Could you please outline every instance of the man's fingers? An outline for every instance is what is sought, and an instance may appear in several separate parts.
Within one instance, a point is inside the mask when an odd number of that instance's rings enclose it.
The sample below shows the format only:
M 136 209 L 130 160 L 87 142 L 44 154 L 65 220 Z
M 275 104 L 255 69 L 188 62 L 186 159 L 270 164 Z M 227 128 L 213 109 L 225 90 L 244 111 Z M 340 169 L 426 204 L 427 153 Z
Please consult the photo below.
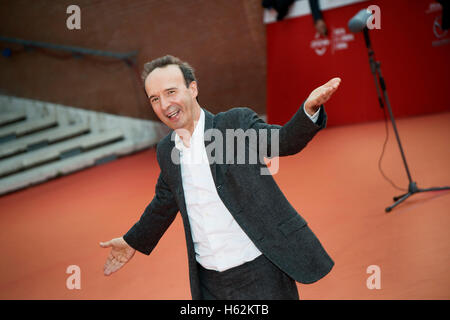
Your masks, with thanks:
M 113 272 L 114 272 L 120 269 L 120 268 L 125 264 L 116 260 L 114 261 L 113 262 Z
M 333 78 L 327 82 L 330 84 L 340 83 L 341 82 L 341 78 L 337 77 Z
M 111 253 L 110 253 L 107 258 L 104 266 L 104 270 L 106 270 L 112 263 L 114 259 L 114 258 Z
M 331 88 L 332 89 L 337 89 L 341 81 L 341 79 L 337 77 L 333 78 L 323 85 L 323 87 L 327 88 L 327 89 Z
M 121 268 L 121 267 L 129 260 L 124 257 L 120 255 L 116 256 L 111 252 L 110 252 L 105 263 L 104 268 L 104 273 L 105 275 L 109 275 L 115 272 Z
M 107 263 L 112 263 L 112 262 L 114 259 L 114 257 L 111 252 L 110 253 L 107 258 Z
M 106 265 L 104 266 L 106 266 L 104 270 L 104 274 L 108 276 L 109 275 L 115 272 L 121 268 L 125 263 L 122 263 L 114 259 Z
M 333 93 L 337 90 L 337 86 L 331 86 L 333 87 L 328 87 L 323 90 L 319 95 L 317 99 L 317 104 L 323 104 L 329 100 Z
M 326 88 L 323 93 L 323 96 L 327 98 L 327 99 L 336 91 L 340 84 L 341 80 L 340 78 L 334 78 L 325 84 L 325 88 Z
M 305 106 L 307 109 L 311 106 L 318 106 L 322 105 L 330 99 L 339 86 L 341 82 L 341 78 L 337 77 L 330 79 L 328 82 L 312 91 L 306 101 Z
M 106 275 L 110 275 L 113 271 L 114 273 L 114 260 L 107 260 L 106 264 L 105 262 L 104 273 Z
M 112 273 L 112 264 L 108 264 L 104 270 L 104 275 L 108 276 L 109 275 Z
M 116 239 L 112 239 L 112 240 L 104 242 L 99 243 L 102 248 L 104 248 L 113 247 L 108 256 L 104 265 L 104 275 L 108 276 L 109 275 L 115 272 L 121 268 L 127 261 L 127 259 L 122 255 L 120 251 L 119 252 L 114 244 L 113 246 L 113 241 Z
M 112 261 L 108 259 L 105 263 L 104 268 L 103 267 L 104 273 L 105 275 L 109 275 L 109 271 L 112 263 Z

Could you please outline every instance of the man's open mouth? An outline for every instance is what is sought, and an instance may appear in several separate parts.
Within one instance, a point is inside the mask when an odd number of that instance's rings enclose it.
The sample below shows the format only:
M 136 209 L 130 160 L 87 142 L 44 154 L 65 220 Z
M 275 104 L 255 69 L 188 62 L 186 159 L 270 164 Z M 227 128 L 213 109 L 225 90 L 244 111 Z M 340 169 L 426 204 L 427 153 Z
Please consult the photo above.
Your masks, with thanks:
M 176 110 L 178 111 L 175 111 L 167 115 L 167 116 L 169 119 L 174 117 L 178 115 L 180 111 L 181 110 Z

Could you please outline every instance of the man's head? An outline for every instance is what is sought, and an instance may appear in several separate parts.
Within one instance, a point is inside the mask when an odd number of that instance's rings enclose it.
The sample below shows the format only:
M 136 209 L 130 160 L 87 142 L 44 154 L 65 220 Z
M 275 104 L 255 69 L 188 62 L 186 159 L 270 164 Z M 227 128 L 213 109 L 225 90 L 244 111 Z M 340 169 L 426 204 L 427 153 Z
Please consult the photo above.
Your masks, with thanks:
M 145 64 L 142 76 L 144 81 L 144 86 L 151 105 L 155 113 L 160 119 L 164 123 L 172 129 L 186 129 L 192 133 L 195 127 L 194 121 L 198 120 L 200 113 L 200 107 L 197 100 L 198 92 L 197 84 L 193 68 L 187 63 L 173 56 L 168 55 L 156 59 Z

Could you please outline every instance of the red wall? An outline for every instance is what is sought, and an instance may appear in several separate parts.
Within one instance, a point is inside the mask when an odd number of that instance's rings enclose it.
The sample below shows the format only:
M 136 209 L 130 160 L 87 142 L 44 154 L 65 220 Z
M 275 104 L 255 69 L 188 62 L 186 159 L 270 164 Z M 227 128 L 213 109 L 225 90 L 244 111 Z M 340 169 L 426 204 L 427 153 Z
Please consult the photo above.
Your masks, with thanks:
M 329 29 L 329 43 L 324 54 L 320 57 L 311 46 L 315 37 L 315 32 L 310 15 L 285 20 L 267 25 L 267 114 L 269 123 L 283 124 L 289 120 L 312 89 L 324 83 L 331 78 L 337 76 L 342 78 L 341 88 L 325 106 L 329 117 L 328 126 L 339 125 L 379 120 L 383 118 L 383 113 L 378 104 L 375 85 L 368 61 L 368 55 L 362 32 L 352 35 L 348 29 L 348 20 L 361 9 L 373 4 L 379 5 L 381 12 L 381 29 L 369 31 L 376 59 L 381 62 L 381 70 L 386 81 L 387 90 L 395 117 L 401 117 L 440 112 L 450 110 L 450 87 L 449 83 L 450 67 L 450 30 L 445 34 L 439 33 L 440 39 L 433 32 L 433 22 L 443 14 L 441 10 L 429 12 L 430 4 L 437 3 L 431 0 L 413 1 L 402 0 L 390 1 L 385 0 L 364 2 L 324 11 L 323 15 Z M 340 28 L 345 28 L 345 35 L 333 35 Z M 347 43 L 347 48 L 339 50 L 336 45 L 340 43 Z

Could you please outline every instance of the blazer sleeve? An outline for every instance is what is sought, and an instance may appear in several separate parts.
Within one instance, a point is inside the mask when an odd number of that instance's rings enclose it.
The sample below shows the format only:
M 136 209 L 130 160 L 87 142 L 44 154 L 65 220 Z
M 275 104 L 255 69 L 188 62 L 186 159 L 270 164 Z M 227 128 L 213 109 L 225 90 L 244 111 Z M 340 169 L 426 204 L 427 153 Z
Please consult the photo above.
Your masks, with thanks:
M 279 156 L 288 156 L 300 152 L 317 133 L 317 132 L 326 127 L 327 117 L 323 104 L 321 105 L 318 119 L 316 124 L 305 114 L 304 103 L 301 106 L 290 120 L 284 126 L 268 124 L 260 118 L 253 110 L 246 108 L 246 113 L 244 117 L 244 122 L 243 126 L 248 129 L 252 129 L 256 130 L 258 139 L 258 155 L 262 144 L 266 149 L 266 153 L 268 158 Z M 265 132 L 264 139 L 261 139 L 261 129 Z M 278 150 L 273 145 L 276 141 L 278 144 Z
M 164 180 L 162 172 L 161 171 L 155 189 L 155 196 L 146 208 L 140 218 L 122 238 L 133 248 L 147 255 L 149 255 L 174 220 L 179 209 L 175 198 L 170 188 Z

